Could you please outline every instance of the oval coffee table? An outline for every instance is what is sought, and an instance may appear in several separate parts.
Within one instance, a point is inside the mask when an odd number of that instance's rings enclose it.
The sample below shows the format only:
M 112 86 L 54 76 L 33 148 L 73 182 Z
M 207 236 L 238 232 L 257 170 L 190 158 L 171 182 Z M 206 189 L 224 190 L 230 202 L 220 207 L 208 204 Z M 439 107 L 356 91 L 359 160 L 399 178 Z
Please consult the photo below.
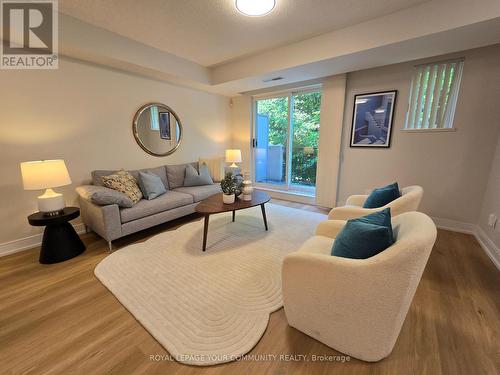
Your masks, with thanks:
M 225 204 L 222 200 L 222 193 L 215 194 L 200 202 L 196 207 L 196 211 L 204 216 L 203 252 L 206 250 L 207 234 L 208 231 L 209 215 L 214 214 L 232 211 L 232 221 L 235 222 L 235 213 L 236 211 L 253 207 L 260 205 L 262 213 L 265 229 L 267 232 L 268 228 L 265 209 L 265 205 L 271 198 L 267 193 L 259 191 L 254 191 L 252 194 L 252 200 L 248 201 L 244 201 L 241 199 L 236 198 L 235 202 L 231 204 Z

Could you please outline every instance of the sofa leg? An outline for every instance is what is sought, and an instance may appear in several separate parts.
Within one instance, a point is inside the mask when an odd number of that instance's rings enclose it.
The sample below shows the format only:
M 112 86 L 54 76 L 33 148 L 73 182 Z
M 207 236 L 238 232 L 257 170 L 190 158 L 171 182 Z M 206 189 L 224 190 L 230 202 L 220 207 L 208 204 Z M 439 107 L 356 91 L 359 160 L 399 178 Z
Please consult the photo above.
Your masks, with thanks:
M 113 251 L 112 241 L 108 241 L 108 245 L 109 251 L 111 254 Z
M 84 224 L 85 235 L 86 233 L 87 235 L 90 231 L 89 227 L 88 226 Z

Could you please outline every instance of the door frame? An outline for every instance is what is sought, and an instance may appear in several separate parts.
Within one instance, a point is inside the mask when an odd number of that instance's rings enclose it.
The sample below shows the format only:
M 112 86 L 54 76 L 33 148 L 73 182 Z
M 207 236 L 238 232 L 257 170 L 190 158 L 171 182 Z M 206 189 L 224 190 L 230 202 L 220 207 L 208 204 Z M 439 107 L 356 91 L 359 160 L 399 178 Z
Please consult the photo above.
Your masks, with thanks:
M 291 190 L 298 192 L 315 195 L 316 187 L 312 188 L 306 187 L 299 187 L 291 188 L 292 185 L 290 181 L 291 176 L 291 153 L 292 151 L 290 146 L 293 142 L 293 119 L 292 121 L 293 102 L 292 98 L 294 94 L 304 94 L 314 92 L 322 92 L 322 84 L 315 84 L 313 85 L 303 86 L 290 89 L 270 92 L 252 96 L 251 127 L 251 138 L 250 142 L 251 152 L 251 175 L 254 186 L 266 189 L 282 191 L 285 193 Z M 288 138 L 286 148 L 286 156 L 285 183 L 284 185 L 256 182 L 255 179 L 255 146 L 254 141 L 256 138 L 256 121 L 258 113 L 257 110 L 257 101 L 268 99 L 278 98 L 281 97 L 288 97 Z

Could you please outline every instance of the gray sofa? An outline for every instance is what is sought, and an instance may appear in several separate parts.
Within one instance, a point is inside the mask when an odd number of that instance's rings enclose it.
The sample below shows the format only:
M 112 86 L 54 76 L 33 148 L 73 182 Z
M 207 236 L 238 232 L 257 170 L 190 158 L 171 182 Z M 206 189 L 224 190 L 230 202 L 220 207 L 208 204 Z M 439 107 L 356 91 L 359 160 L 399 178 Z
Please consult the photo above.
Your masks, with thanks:
M 196 205 L 202 200 L 221 191 L 220 184 L 216 182 L 212 185 L 195 186 L 187 187 L 183 186 L 186 164 L 163 166 L 155 168 L 151 168 L 140 170 L 153 172 L 160 177 L 167 190 L 165 194 L 151 200 L 143 199 L 131 207 L 121 207 L 117 204 L 101 205 L 93 203 L 91 198 L 96 186 L 101 186 L 100 190 L 107 189 L 103 187 L 101 177 L 112 174 L 117 170 L 97 170 L 92 172 L 92 185 L 85 185 L 77 188 L 82 219 L 87 229 L 95 232 L 105 239 L 108 243 L 110 251 L 112 250 L 112 241 L 122 237 L 183 216 L 194 213 Z M 137 178 L 139 171 L 129 171 L 133 175 Z M 197 170 L 199 163 L 191 163 Z

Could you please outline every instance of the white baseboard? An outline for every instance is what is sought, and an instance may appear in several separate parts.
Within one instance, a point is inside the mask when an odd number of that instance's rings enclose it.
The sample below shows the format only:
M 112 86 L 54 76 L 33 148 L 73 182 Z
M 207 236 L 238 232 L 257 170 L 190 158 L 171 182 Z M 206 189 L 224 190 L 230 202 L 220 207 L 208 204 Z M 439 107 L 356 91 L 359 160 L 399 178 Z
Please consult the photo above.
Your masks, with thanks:
M 481 246 L 486 253 L 500 271 L 500 249 L 495 244 L 488 236 L 483 230 L 483 229 L 477 226 L 475 236 Z
M 449 219 L 440 218 L 436 217 L 432 217 L 432 221 L 433 220 L 437 228 L 462 233 L 471 234 L 475 235 L 477 225 L 475 224 L 462 222 Z
M 0 244 L 0 257 L 36 247 L 40 245 L 42 241 L 43 233 L 27 237 L 4 243 Z M 73 226 L 78 234 L 85 233 L 85 227 L 83 223 L 78 223 Z
M 264 191 L 270 195 L 273 198 L 289 201 L 306 204 L 315 205 L 316 201 L 315 197 L 306 194 L 302 194 L 294 192 L 288 192 L 271 189 L 260 187 L 255 187 L 256 190 Z
M 468 223 L 447 219 L 432 217 L 433 221 L 436 223 L 437 228 L 462 233 L 474 235 L 476 239 L 485 252 L 497 268 L 500 271 L 500 250 L 495 244 L 479 226 L 474 224 Z

